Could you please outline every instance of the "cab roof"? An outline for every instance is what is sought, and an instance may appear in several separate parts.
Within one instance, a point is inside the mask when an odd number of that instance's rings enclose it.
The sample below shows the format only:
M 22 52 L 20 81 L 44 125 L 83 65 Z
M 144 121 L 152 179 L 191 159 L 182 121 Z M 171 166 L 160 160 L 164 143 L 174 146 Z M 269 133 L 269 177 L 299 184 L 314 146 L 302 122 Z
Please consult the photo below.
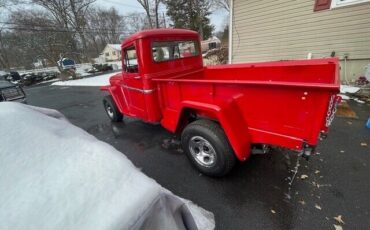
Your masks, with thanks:
M 132 35 L 125 39 L 121 46 L 123 46 L 126 44 L 138 39 L 148 38 L 152 37 L 157 38 L 172 36 L 170 37 L 180 37 L 178 38 L 185 37 L 189 37 L 198 38 L 198 33 L 194 31 L 185 29 L 148 29 L 150 30 L 146 30 L 140 31 Z

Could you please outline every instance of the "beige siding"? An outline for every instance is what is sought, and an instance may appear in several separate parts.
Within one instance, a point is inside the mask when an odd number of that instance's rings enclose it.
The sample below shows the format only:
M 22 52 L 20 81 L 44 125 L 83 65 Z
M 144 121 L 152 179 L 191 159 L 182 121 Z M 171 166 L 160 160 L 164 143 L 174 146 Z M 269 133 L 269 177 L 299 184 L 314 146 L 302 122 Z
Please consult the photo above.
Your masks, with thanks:
M 111 46 L 107 45 L 102 52 L 102 55 L 105 61 L 113 61 L 120 60 L 120 51 L 112 48 Z M 107 53 L 108 55 L 108 56 L 106 55 Z
M 366 3 L 333 9 L 313 12 L 315 0 L 261 0 L 257 1 L 247 0 L 234 0 L 233 53 L 232 59 L 234 63 L 260 61 L 291 59 L 302 59 L 306 58 L 308 53 L 312 53 L 314 58 L 325 57 L 329 57 L 332 51 L 336 51 L 336 56 L 342 59 L 344 55 L 348 55 L 350 60 L 370 60 L 370 3 Z M 364 70 L 357 69 L 359 73 Z

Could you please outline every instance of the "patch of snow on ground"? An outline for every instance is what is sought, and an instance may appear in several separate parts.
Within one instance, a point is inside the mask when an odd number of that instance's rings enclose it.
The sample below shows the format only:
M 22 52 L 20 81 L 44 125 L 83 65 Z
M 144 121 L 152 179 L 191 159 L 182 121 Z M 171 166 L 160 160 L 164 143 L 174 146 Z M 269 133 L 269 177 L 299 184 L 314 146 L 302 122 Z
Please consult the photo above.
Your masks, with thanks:
M 117 72 L 113 73 L 105 74 L 93 77 L 88 77 L 81 79 L 65 81 L 61 81 L 55 82 L 51 85 L 58 86 L 102 86 L 109 85 L 109 80 L 111 76 L 118 74 L 120 74 L 120 72 Z
M 34 85 L 38 85 L 48 83 L 60 81 L 60 79 L 56 78 L 57 79 L 53 79 L 39 82 Z
M 69 229 L 177 229 L 214 229 L 215 225 L 213 214 L 204 210 L 188 201 L 182 199 L 163 188 L 153 180 L 138 170 L 126 156 L 108 144 L 97 139 L 83 130 L 73 125 L 58 111 L 30 106 L 12 102 L 1 102 L 0 107 L 0 118 L 1 122 L 0 137 L 0 221 L 1 229 L 52 229 L 56 230 Z
M 346 85 L 340 85 L 340 93 L 355 93 L 359 91 L 360 89 L 359 87 L 355 87 Z
M 343 100 L 348 100 L 351 98 L 349 96 L 342 94 L 338 94 L 338 97 L 339 95 L 342 99 Z

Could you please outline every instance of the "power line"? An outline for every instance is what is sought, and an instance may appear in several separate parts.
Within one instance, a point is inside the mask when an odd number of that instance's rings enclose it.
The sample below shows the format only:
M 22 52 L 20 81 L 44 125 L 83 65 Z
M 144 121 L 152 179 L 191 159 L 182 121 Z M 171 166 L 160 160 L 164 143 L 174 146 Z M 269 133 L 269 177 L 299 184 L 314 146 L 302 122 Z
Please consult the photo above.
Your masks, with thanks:
M 118 2 L 113 0 L 106 0 L 104 1 L 109 2 L 113 4 L 125 6 L 139 9 L 144 10 L 143 7 L 139 6 L 130 5 L 125 3 Z M 158 11 L 158 13 L 166 13 L 166 11 Z M 143 12 L 141 13 L 146 13 L 144 12 Z
M 119 5 L 130 7 L 134 8 L 138 8 L 143 9 L 143 8 L 139 6 L 135 6 L 119 2 L 118 2 L 111 0 L 104 0 L 107 2 Z
M 31 28 L 13 27 L 4 27 L 4 29 L 17 30 L 23 31 L 42 32 L 46 32 L 65 33 L 79 33 L 78 31 L 74 30 L 65 30 L 47 29 L 37 29 Z M 118 35 L 130 35 L 134 33 L 134 31 L 122 31 L 110 32 L 112 31 L 107 32 L 106 30 L 106 34 L 107 33 L 111 32 L 110 33 Z M 93 34 L 97 33 L 97 31 L 92 31 L 87 30 L 83 31 L 80 32 L 84 33 L 88 33 Z
M 46 25 L 30 23 L 23 23 L 5 22 L 1 22 L 0 20 L 0 24 L 8 25 L 23 26 L 32 26 L 36 27 L 49 28 L 54 29 L 59 25 Z M 83 30 L 96 31 L 98 32 L 105 31 L 111 32 L 112 30 L 108 28 L 101 28 L 97 27 L 91 28 L 82 27 Z M 125 27 L 121 25 L 122 26 L 117 26 L 116 28 L 126 29 Z M 69 31 L 71 30 L 67 30 L 67 28 L 66 27 L 66 31 Z M 34 29 L 36 28 L 31 28 Z M 15 28 L 17 28 L 16 26 Z

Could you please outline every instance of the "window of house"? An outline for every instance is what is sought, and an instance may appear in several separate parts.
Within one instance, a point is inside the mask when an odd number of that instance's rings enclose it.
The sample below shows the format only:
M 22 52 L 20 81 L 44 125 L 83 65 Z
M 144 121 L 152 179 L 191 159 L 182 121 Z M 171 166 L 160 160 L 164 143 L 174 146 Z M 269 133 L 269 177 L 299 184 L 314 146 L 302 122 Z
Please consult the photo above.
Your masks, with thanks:
M 347 6 L 360 3 L 369 2 L 370 4 L 370 0 L 315 0 L 314 12 L 315 11 L 319 11 L 324 10 L 331 9 L 339 7 Z
M 128 73 L 137 73 L 138 71 L 138 66 L 137 55 L 135 47 L 131 47 L 124 50 L 124 71 Z
M 370 2 L 370 0 L 332 0 L 331 7 L 332 8 L 344 6 L 348 6 L 349 5 L 361 3 L 366 2 Z
M 112 51 L 112 55 L 116 55 L 116 51 Z
M 167 61 L 184 58 L 189 57 L 191 57 L 199 55 L 199 51 L 198 44 L 196 41 L 171 41 L 167 42 L 153 42 L 152 47 L 152 56 L 154 61 L 158 62 Z
M 212 42 L 210 43 L 209 44 L 209 49 L 211 50 L 212 49 L 216 49 L 217 47 L 217 46 L 216 42 Z
M 108 57 L 109 57 L 109 53 L 105 53 L 105 56 Z

